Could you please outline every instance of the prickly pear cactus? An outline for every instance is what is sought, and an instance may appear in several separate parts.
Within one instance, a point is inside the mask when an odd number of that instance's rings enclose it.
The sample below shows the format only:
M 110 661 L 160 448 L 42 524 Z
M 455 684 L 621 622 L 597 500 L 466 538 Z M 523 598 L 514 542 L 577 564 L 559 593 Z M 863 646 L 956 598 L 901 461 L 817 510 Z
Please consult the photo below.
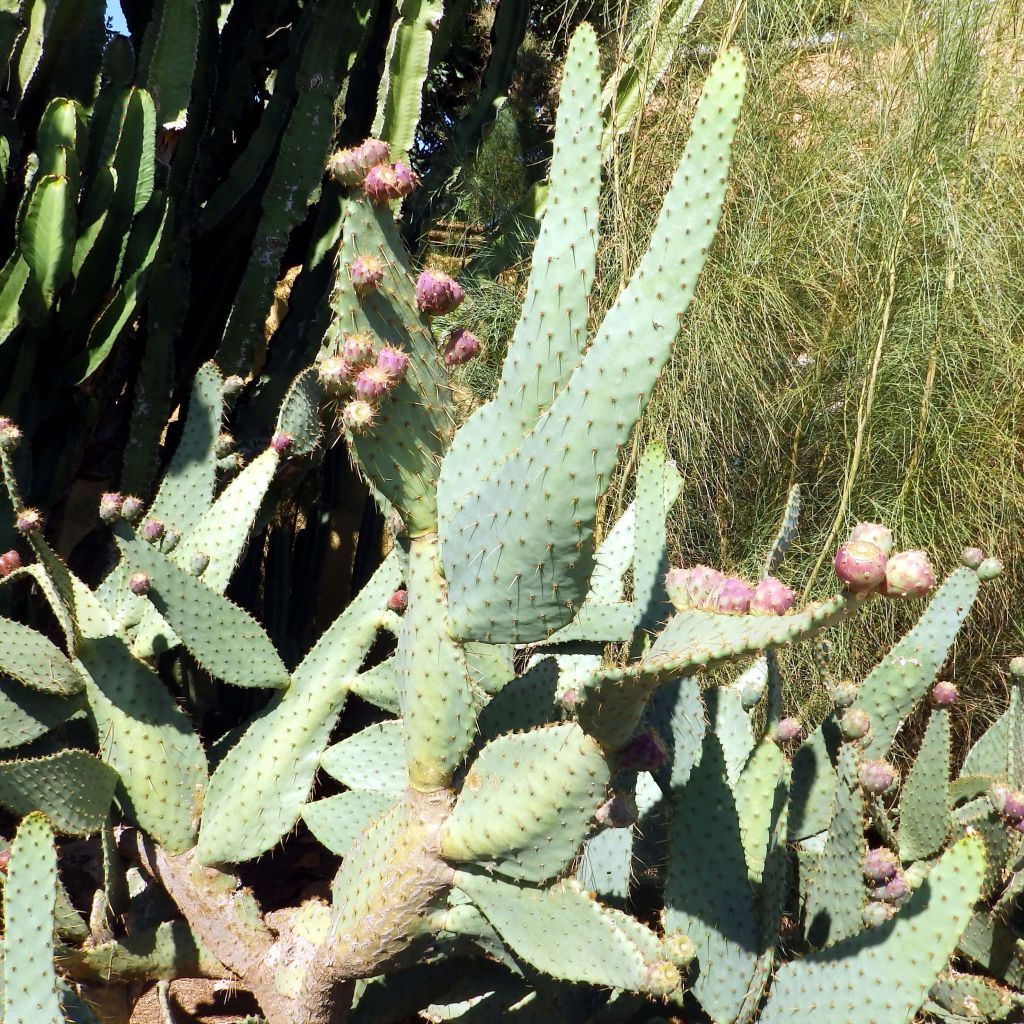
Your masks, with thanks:
M 1024 716 L 1020 692 L 953 778 L 949 718 L 959 692 L 939 675 L 981 583 L 999 571 L 991 558 L 952 572 L 939 587 L 923 552 L 896 551 L 885 527 L 860 523 L 836 554 L 837 595 L 805 608 L 776 576 L 798 525 L 795 491 L 760 581 L 726 577 L 711 567 L 668 568 L 665 522 L 682 482 L 658 447 L 642 456 L 632 506 L 599 538 L 598 508 L 617 460 L 675 342 L 725 202 L 729 159 L 744 89 L 744 59 L 731 49 L 713 63 L 647 253 L 601 322 L 591 329 L 601 160 L 600 86 L 595 33 L 580 28 L 566 57 L 547 205 L 522 312 L 494 398 L 458 424 L 449 375 L 482 345 L 458 326 L 438 338 L 433 318 L 456 324 L 463 288 L 440 269 L 414 270 L 395 226 L 395 209 L 418 185 L 403 156 L 412 139 L 403 66 L 426 67 L 435 4 L 407 4 L 390 40 L 381 124 L 390 135 L 334 154 L 328 166 L 344 206 L 329 328 L 313 366 L 298 368 L 254 459 L 225 475 L 223 424 L 239 388 L 231 376 L 251 339 L 239 306 L 216 363 L 200 368 L 167 471 L 153 500 L 106 492 L 98 509 L 114 540 L 116 564 L 91 587 L 56 555 L 20 481 L 29 458 L 14 422 L 0 422 L 0 460 L 20 543 L 0 564 L 0 592 L 47 604 L 47 637 L 16 615 L 1 621 L 0 804 L 23 819 L 8 864 L 5 1020 L 59 1021 L 78 1012 L 77 984 L 205 976 L 251 990 L 269 1024 L 428 1019 L 602 1021 L 660 1012 L 719 1022 L 909 1023 L 922 1008 L 943 1020 L 1008 1019 L 1019 1004 L 1020 960 L 1010 909 L 1021 887 L 1020 839 L 1024 818 Z M 283 651 L 266 625 L 227 595 L 255 527 L 271 519 L 290 482 L 332 442 L 344 443 L 390 524 L 389 553 L 308 651 Z M 836 707 L 820 722 L 785 715 L 777 648 L 812 638 L 873 600 L 915 600 L 932 594 L 919 622 L 861 684 L 836 688 Z M 236 872 L 309 835 L 340 863 L 330 883 L 266 914 Z M 96 837 L 97 880 L 86 919 L 63 888 L 52 834 Z M 926 700 L 931 714 L 911 768 L 901 774 L 888 760 L 900 724 Z M 233 728 L 212 729 L 202 714 L 204 692 L 229 687 L 252 712 Z M 183 93 L 167 43 L 155 38 L 148 61 L 169 76 L 158 116 L 178 117 Z M 275 620 L 276 554 L 268 543 L 265 619 Z

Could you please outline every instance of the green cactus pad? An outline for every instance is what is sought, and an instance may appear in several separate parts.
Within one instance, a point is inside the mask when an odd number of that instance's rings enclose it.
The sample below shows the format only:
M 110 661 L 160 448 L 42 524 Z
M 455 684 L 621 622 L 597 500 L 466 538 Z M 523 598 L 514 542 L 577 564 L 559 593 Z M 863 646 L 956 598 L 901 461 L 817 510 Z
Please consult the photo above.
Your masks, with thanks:
M 919 700 L 925 696 L 944 664 L 956 635 L 971 609 L 978 590 L 978 576 L 973 570 L 962 568 L 952 573 L 935 593 L 918 622 L 890 651 L 865 679 L 854 706 L 867 712 L 871 719 L 871 731 L 864 741 L 864 756 L 867 760 L 884 757 L 900 723 Z
M 1024 989 L 1024 942 L 1006 922 L 989 912 L 981 910 L 974 914 L 960 938 L 956 951 L 973 961 L 997 979 L 1017 989 Z
M 699 688 L 695 680 L 683 679 L 667 685 L 657 692 L 648 709 L 646 723 L 653 727 L 666 744 L 670 762 L 655 776 L 665 791 L 685 786 L 701 756 L 707 725 Z
M 986 777 L 994 781 L 1008 781 L 1008 756 L 1010 748 L 1010 736 L 1014 720 L 1019 711 L 1021 702 L 1018 689 L 1014 687 L 1011 691 L 1009 707 L 978 739 L 967 754 L 960 772 L 960 777 Z
M 144 541 L 119 527 L 117 540 L 123 556 L 132 567 L 147 574 L 151 581 L 150 599 L 183 641 L 196 659 L 214 676 L 237 686 L 280 688 L 288 685 L 288 672 L 263 628 L 246 612 L 177 565 Z
M 836 793 L 828 836 L 806 887 L 805 906 L 805 930 L 808 943 L 815 948 L 830 946 L 861 931 L 863 927 L 863 908 L 865 897 L 862 869 L 865 848 L 864 837 L 864 798 L 859 784 L 857 750 L 855 744 L 846 744 L 840 752 Z
M 0 762 L 0 804 L 17 814 L 23 815 L 35 810 L 44 812 L 57 830 L 69 834 L 87 835 L 99 830 L 106 818 L 118 779 L 114 770 L 85 750 L 65 750 L 45 757 Z
M 204 804 L 198 856 L 205 863 L 232 863 L 255 857 L 272 846 L 293 827 L 308 799 L 320 758 L 344 705 L 348 686 L 377 634 L 377 627 L 387 599 L 401 581 L 401 561 L 396 552 L 385 560 L 371 579 L 324 634 L 294 672 L 289 688 L 275 699 L 220 762 L 211 779 Z
M 42 310 L 53 305 L 56 293 L 70 276 L 74 251 L 76 218 L 72 183 L 66 175 L 49 174 L 43 176 L 36 182 L 28 202 L 22 225 L 21 251 L 30 272 L 28 284 L 34 300 Z
M 768 576 L 777 570 L 794 540 L 798 529 L 801 500 L 800 486 L 795 483 L 790 489 L 779 530 L 769 550 L 764 567 L 764 576 Z
M 934 710 L 914 763 L 905 780 L 901 791 L 899 841 L 901 859 L 906 862 L 928 858 L 940 851 L 946 843 L 951 807 L 949 791 L 949 769 L 951 752 L 949 713 L 942 710 Z
M 84 681 L 61 651 L 36 630 L 8 619 L 0 618 L 0 672 L 35 690 L 65 697 L 81 692 L 84 686 Z
M 164 523 L 166 527 L 186 534 L 198 527 L 208 513 L 214 497 L 216 466 L 215 445 L 221 429 L 223 381 L 215 365 L 207 362 L 198 371 L 194 381 L 183 432 L 157 494 L 148 512 L 149 516 Z
M 664 922 L 666 935 L 681 933 L 690 937 L 697 949 L 699 972 L 692 984 L 693 992 L 707 1013 L 718 1021 L 733 1020 L 743 1004 L 759 953 L 759 929 L 734 799 L 727 784 L 724 757 L 716 737 L 711 732 L 705 736 L 702 756 L 685 786 L 671 802 L 672 817 L 665 894 Z
M 475 731 L 476 719 L 470 679 L 463 648 L 452 640 L 449 634 L 447 588 L 439 572 L 437 535 L 429 534 L 415 539 L 411 543 L 407 576 L 409 600 L 399 641 L 396 664 L 401 682 L 403 716 L 405 721 L 410 785 L 415 789 L 429 790 L 445 785 L 470 748 Z
M 12 846 L 3 901 L 5 927 L 3 972 L 4 976 L 4 1024 L 65 1024 L 59 1007 L 54 966 L 53 928 L 57 880 L 57 860 L 50 826 L 42 814 L 32 813 L 22 821 Z
M 458 434 L 446 458 L 439 487 L 441 507 L 449 517 L 479 481 L 493 471 L 531 430 L 576 369 L 586 347 L 589 310 L 588 296 L 594 280 L 599 216 L 600 167 L 599 56 L 596 36 L 590 25 L 583 25 L 573 36 L 565 60 L 557 111 L 554 150 L 551 163 L 545 214 L 534 249 L 532 267 L 522 313 L 512 338 L 494 399 L 477 410 Z
M 397 803 L 394 794 L 384 791 L 352 790 L 341 794 L 306 804 L 302 812 L 303 819 L 318 840 L 333 853 L 344 857 L 361 833 L 385 814 Z
M 1004 988 L 987 978 L 964 974 L 943 974 L 936 982 L 929 994 L 929 1002 L 925 1004 L 925 1009 L 954 1024 L 958 1022 L 978 1022 L 982 1024 L 1007 1019 L 1012 1011 L 1024 1004 L 1021 995 Z
M 83 706 L 84 702 L 80 696 L 70 700 L 28 689 L 8 679 L 0 678 L 0 749 L 16 747 L 36 739 L 64 721 Z
M 501 736 L 485 746 L 470 767 L 454 810 L 441 829 L 441 851 L 449 860 L 475 863 L 507 877 L 542 883 L 564 871 L 575 856 L 592 825 L 594 813 L 604 800 L 610 774 L 602 749 L 574 723 L 564 723 L 525 733 Z
M 788 796 L 784 782 L 785 757 L 775 742 L 765 738 L 753 751 L 737 778 L 733 788 L 737 815 L 750 883 L 755 886 L 760 884 L 768 850 L 770 832 L 773 821 L 777 820 L 780 806 Z
M 373 428 L 350 438 L 352 455 L 366 476 L 398 510 L 412 536 L 436 528 L 437 512 L 436 484 L 442 455 L 451 429 L 451 398 L 439 349 L 416 305 L 414 284 L 410 276 L 403 245 L 388 210 L 372 206 L 363 199 L 352 199 L 347 204 L 341 262 L 350 266 L 359 255 L 373 255 L 385 263 L 384 280 L 373 294 L 357 298 L 346 271 L 341 272 L 334 300 L 336 318 L 331 330 L 339 337 L 346 333 L 369 331 L 382 343 L 404 350 L 411 357 L 408 372 L 380 404 Z
M 498 691 L 480 711 L 478 725 L 479 741 L 486 742 L 508 732 L 521 731 L 545 725 L 558 717 L 558 700 L 571 683 L 563 680 L 564 661 L 555 655 L 536 659 L 524 673 L 514 678 Z
M 836 716 L 834 712 L 828 715 L 800 746 L 793 758 L 793 782 L 790 801 L 789 828 L 789 840 L 804 839 L 822 832 L 829 827 L 836 789 L 836 768 L 843 741 Z
M 735 686 L 712 688 L 704 693 L 708 720 L 722 747 L 727 769 L 729 785 L 735 787 L 743 769 L 756 746 L 750 716 L 743 707 L 740 692 Z
M 299 457 L 311 455 L 322 442 L 323 432 L 320 416 L 320 407 L 324 399 L 324 393 L 315 370 L 309 367 L 296 377 L 285 396 L 278 416 L 276 431 L 292 437 L 292 445 L 287 453 L 289 457 Z
M 597 499 L 607 488 L 618 455 L 646 401 L 676 337 L 721 212 L 729 155 L 743 93 L 744 67 L 739 53 L 729 50 L 716 61 L 695 112 L 690 140 L 663 206 L 648 253 L 606 317 L 587 353 L 553 403 L 509 457 L 484 479 L 472 484 L 458 511 L 443 518 L 443 562 L 449 583 L 453 632 L 464 638 L 503 642 L 527 642 L 544 639 L 572 620 L 585 596 L 594 562 L 593 537 Z M 532 497 L 528 510 L 520 501 L 525 487 Z M 575 261 L 570 249 L 560 258 Z
M 179 2 L 163 0 L 156 6 L 144 36 L 140 55 L 138 79 L 153 93 L 157 103 L 157 121 L 164 127 L 180 129 L 185 125 L 197 60 L 197 54 L 200 32 L 200 4 L 194 0 Z
M 372 725 L 323 751 L 320 763 L 324 771 L 351 789 L 376 791 L 397 796 L 408 787 L 403 723 L 400 719 Z
M 652 631 L 672 613 L 663 581 L 668 568 L 666 519 L 681 489 L 681 477 L 674 465 L 666 460 L 663 446 L 658 443 L 649 446 L 641 458 L 636 479 L 636 527 L 632 582 L 633 586 L 633 601 L 637 609 L 637 621 L 639 628 Z
M 761 1024 L 803 1024 L 812 1019 L 820 1024 L 865 1024 L 875 1021 L 891 1024 L 910 1024 L 954 950 L 980 892 L 985 858 L 980 840 L 968 836 L 947 851 L 892 920 L 847 939 L 823 951 L 789 963 L 778 970 Z
M 351 681 L 350 690 L 364 700 L 392 714 L 398 714 L 400 703 L 396 667 L 393 657 L 356 676 Z
M 482 874 L 458 872 L 454 884 L 467 893 L 513 951 L 537 970 L 563 981 L 578 982 L 643 992 L 647 985 L 646 967 L 642 954 L 635 944 L 616 924 L 612 917 L 573 880 L 566 880 L 548 889 L 536 889 L 520 886 Z

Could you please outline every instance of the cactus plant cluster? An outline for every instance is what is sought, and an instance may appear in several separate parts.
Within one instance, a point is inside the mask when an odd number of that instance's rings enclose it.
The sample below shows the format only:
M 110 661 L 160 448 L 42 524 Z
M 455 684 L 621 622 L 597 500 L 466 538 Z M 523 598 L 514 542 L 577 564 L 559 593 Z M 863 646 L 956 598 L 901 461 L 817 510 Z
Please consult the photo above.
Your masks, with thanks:
M 9 422 L 0 451 L 4 482 L 22 536 L 0 588 L 22 614 L 0 619 L 0 805 L 20 819 L 4 877 L 3 1018 L 8 1022 L 87 1019 L 89 985 L 184 977 L 217 978 L 252 991 L 268 1024 L 427 1019 L 623 1021 L 676 1012 L 719 1022 L 909 1022 L 921 1009 L 944 1021 L 1013 1019 L 1021 1004 L 1022 944 L 1012 914 L 1020 887 L 1024 773 L 1024 665 L 1015 664 L 1012 703 L 952 775 L 949 714 L 957 686 L 938 678 L 981 584 L 999 571 L 995 560 L 970 557 L 940 585 L 922 553 L 888 556 L 884 527 L 859 525 L 837 556 L 838 593 L 803 608 L 776 574 L 798 524 L 796 492 L 758 584 L 666 566 L 666 522 L 682 481 L 658 446 L 643 453 L 631 507 L 599 538 L 597 513 L 617 458 L 671 353 L 721 212 L 746 72 L 739 53 L 727 49 L 712 66 L 647 252 L 601 323 L 591 324 L 602 144 L 597 39 L 586 26 L 573 36 L 562 81 L 552 174 L 523 310 L 494 398 L 457 424 L 445 350 L 430 325 L 462 292 L 447 275 L 413 271 L 390 206 L 405 172 L 375 140 L 336 155 L 329 167 L 345 197 L 324 343 L 284 388 L 257 455 L 228 478 L 220 471 L 224 426 L 236 431 L 240 347 L 228 346 L 197 372 L 174 452 L 152 500 L 105 492 L 95 513 L 117 545 L 114 566 L 93 586 L 56 555 L 41 521 L 30 527 L 23 480 L 31 455 Z M 286 657 L 261 621 L 226 595 L 256 525 L 271 516 L 283 481 L 315 464 L 343 444 L 389 523 L 389 551 L 349 604 L 302 656 Z M 932 593 L 918 623 L 861 683 L 836 683 L 834 705 L 820 722 L 785 716 L 777 648 L 811 639 L 874 600 Z M 266 913 L 239 877 L 246 864 L 288 843 L 298 829 L 340 863 L 329 889 Z M 234 729 L 201 728 L 197 695 L 205 685 L 253 697 L 253 713 Z M 67 891 L 57 854 L 72 837 L 92 837 L 98 866 L 87 905 Z M 925 702 L 929 722 L 903 779 L 887 758 L 900 726 Z M 438 4 L 421 3 L 415 25 L 398 20 L 386 64 L 409 56 Z

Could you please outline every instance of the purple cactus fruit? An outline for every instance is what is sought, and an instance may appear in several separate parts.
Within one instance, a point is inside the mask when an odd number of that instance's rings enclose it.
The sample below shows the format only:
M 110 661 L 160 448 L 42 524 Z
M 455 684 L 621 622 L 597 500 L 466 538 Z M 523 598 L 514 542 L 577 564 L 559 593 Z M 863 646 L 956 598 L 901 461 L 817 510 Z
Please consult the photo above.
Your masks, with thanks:
M 1024 656 L 1016 656 L 1010 660 L 1008 666 L 1010 674 L 1016 678 L 1024 678 Z
M 222 388 L 222 392 L 226 397 L 231 398 L 240 393 L 245 388 L 245 379 L 238 375 L 231 375 L 224 380 Z
M 132 593 L 138 596 L 146 595 L 149 592 L 151 584 L 151 579 L 145 572 L 136 572 L 131 575 L 129 579 L 129 588 Z
M 875 848 L 868 851 L 865 857 L 863 865 L 863 874 L 868 881 L 878 884 L 886 883 L 896 876 L 899 869 L 899 860 L 896 855 L 886 848 Z
M 879 587 L 885 579 L 887 561 L 886 556 L 877 545 L 864 541 L 850 541 L 840 546 L 834 560 L 835 572 L 840 581 L 850 590 L 856 593 L 870 592 Z
M 270 448 L 278 454 L 282 456 L 287 455 L 294 445 L 294 437 L 284 432 L 276 432 L 272 437 L 270 443 Z
M 800 739 L 803 731 L 803 726 L 800 720 L 795 717 L 787 717 L 780 720 L 777 725 L 775 731 L 775 739 L 779 742 L 785 743 L 794 741 Z
M 750 612 L 754 614 L 771 615 L 783 615 L 791 609 L 795 602 L 795 594 L 793 590 L 773 577 L 768 576 L 761 580 L 754 588 L 749 607 Z
M 848 741 L 853 741 L 861 739 L 867 735 L 871 728 L 871 720 L 868 713 L 858 708 L 851 707 L 846 709 L 840 720 L 840 728 L 843 738 Z
M 404 612 L 408 604 L 408 593 L 407 589 L 402 588 L 395 591 L 387 600 L 386 605 L 389 610 L 396 612 Z
M 372 338 L 364 334 L 353 334 L 345 336 L 342 347 L 341 356 L 355 371 L 374 364 L 376 359 L 376 349 Z
M 192 553 L 189 559 L 188 570 L 192 575 L 197 577 L 202 575 L 209 566 L 211 559 L 209 554 L 203 551 L 197 551 Z
M 996 794 L 997 786 L 993 786 L 990 797 L 997 811 L 1011 823 L 1015 824 L 1024 821 L 1024 792 L 1006 787 L 999 787 L 999 793 Z
M 1019 833 L 1024 834 L 1024 821 L 1017 821 L 1012 824 L 1011 827 L 1012 828 Z
M 861 764 L 859 772 L 859 777 L 862 788 L 868 793 L 879 794 L 887 792 L 897 784 L 899 776 L 895 767 L 883 760 L 876 760 Z
M 354 434 L 359 434 L 371 428 L 375 420 L 375 410 L 371 404 L 361 399 L 356 399 L 346 404 L 342 411 L 342 421 L 345 427 Z
M 609 828 L 627 828 L 635 824 L 639 818 L 639 813 L 634 795 L 628 793 L 614 793 L 607 801 L 598 808 L 595 814 L 595 818 L 598 823 Z
M 884 555 L 888 556 L 892 550 L 893 542 L 893 534 L 888 528 L 881 524 L 865 522 L 861 522 L 854 526 L 848 538 L 849 542 L 865 542 L 873 544 L 881 550 Z
M 931 698 L 934 704 L 939 707 L 949 707 L 955 703 L 959 695 L 957 686 L 949 681 L 938 681 L 931 690 Z
M 889 903 L 899 901 L 909 894 L 910 888 L 902 874 L 897 872 L 885 885 L 874 890 L 872 894 L 874 898 Z
M 647 964 L 646 971 L 647 979 L 645 987 L 646 991 L 655 996 L 666 997 L 682 988 L 682 981 L 679 970 L 675 965 L 667 961 L 659 961 Z
M 876 927 L 888 921 L 894 916 L 895 910 L 890 904 L 878 901 L 874 901 L 867 904 L 862 912 L 862 916 L 864 924 L 868 928 Z
M 140 531 L 142 538 L 151 543 L 155 543 L 163 537 L 165 532 L 165 525 L 162 521 L 152 518 L 147 518 L 142 524 Z
M 979 547 L 967 547 L 962 551 L 961 558 L 962 563 L 965 567 L 977 570 L 984 560 L 984 552 Z
M 381 163 L 367 171 L 362 187 L 370 201 L 375 204 L 384 204 L 410 194 L 418 185 L 419 179 L 407 165 L 399 162 L 395 164 Z
M 673 568 L 666 574 L 665 585 L 670 599 L 676 610 L 681 611 L 691 608 L 714 608 L 714 598 L 723 580 L 722 574 L 716 570 L 704 565 L 698 565 L 688 568 Z
M 461 286 L 447 274 L 439 270 L 427 269 L 420 274 L 416 284 L 416 299 L 419 310 L 428 315 L 435 316 L 447 314 L 455 310 L 463 301 L 465 294 Z
M 318 366 L 318 375 L 321 382 L 327 390 L 336 394 L 348 395 L 351 391 L 354 378 L 356 372 L 350 363 L 341 355 L 333 355 L 324 359 Z
M 122 503 L 121 512 L 123 518 L 130 523 L 135 523 L 140 519 L 144 511 L 145 506 L 141 499 L 135 496 L 129 495 L 124 498 Z
M 6 577 L 18 569 L 22 567 L 22 561 L 20 555 L 17 551 L 12 549 L 0 555 L 0 578 Z
M 560 695 L 559 702 L 565 711 L 571 711 L 575 708 L 578 701 L 578 692 L 576 688 L 568 688 Z
M 330 159 L 327 169 L 339 183 L 345 185 L 355 185 L 360 183 L 371 169 L 388 161 L 391 155 L 387 143 L 369 137 L 360 145 L 335 152 Z
M 832 700 L 836 707 L 842 709 L 849 708 L 856 702 L 858 694 L 858 687 L 850 680 L 843 680 L 834 685 L 832 692 Z
M 715 597 L 714 610 L 720 613 L 744 614 L 748 612 L 753 594 L 755 589 L 744 581 L 736 577 L 724 577 L 719 585 Z
M 380 285 L 383 280 L 385 265 L 381 260 L 373 256 L 358 256 L 353 262 L 350 268 L 350 277 L 356 293 L 362 297 L 375 291 Z
M 457 328 L 450 336 L 444 350 L 443 357 L 446 365 L 451 366 L 462 365 L 477 357 L 481 351 L 481 344 L 478 338 L 470 332 L 462 328 Z
M 623 770 L 652 772 L 664 765 L 668 759 L 666 747 L 658 734 L 650 729 L 636 735 L 618 751 L 618 765 Z
M 936 581 L 934 572 L 925 553 L 917 549 L 898 553 L 889 559 L 885 572 L 885 582 L 882 589 L 884 596 L 892 598 L 913 598 L 925 596 L 935 587 Z
M 11 451 L 17 447 L 22 437 L 21 431 L 14 422 L 7 417 L 0 416 L 0 449 L 7 451 Z
M 378 366 L 372 366 L 360 371 L 355 381 L 355 392 L 361 398 L 368 400 L 379 398 L 392 388 L 394 382 L 390 374 Z
M 16 530 L 24 534 L 30 534 L 38 532 L 42 528 L 43 520 L 40 512 L 33 508 L 23 508 L 18 512 L 15 523 Z
M 384 371 L 395 381 L 403 379 L 410 364 L 410 359 L 407 353 L 402 350 L 392 346 L 385 346 L 377 354 L 377 366 Z
M 1003 564 L 998 558 L 990 557 L 983 560 L 977 569 L 978 577 L 983 581 L 990 581 L 998 577 L 1003 572 Z
M 106 492 L 101 495 L 99 506 L 99 516 L 102 521 L 110 524 L 120 518 L 124 499 L 123 495 L 115 492 Z

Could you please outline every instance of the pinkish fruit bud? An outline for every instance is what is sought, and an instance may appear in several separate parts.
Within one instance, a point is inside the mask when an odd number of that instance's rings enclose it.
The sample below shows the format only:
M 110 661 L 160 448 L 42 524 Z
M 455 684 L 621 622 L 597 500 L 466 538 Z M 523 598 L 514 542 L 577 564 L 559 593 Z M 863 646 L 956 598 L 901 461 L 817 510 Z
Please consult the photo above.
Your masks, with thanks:
M 631 793 L 618 793 L 612 795 L 607 801 L 598 808 L 595 814 L 595 818 L 598 823 L 609 828 L 625 828 L 630 827 L 636 823 L 639 817 L 639 813 L 635 799 Z
M 374 364 L 376 359 L 376 349 L 372 338 L 364 334 L 353 334 L 345 336 L 342 347 L 341 356 L 355 371 Z
M 840 546 L 834 560 L 835 572 L 842 583 L 850 590 L 856 593 L 869 592 L 879 587 L 885 579 L 887 561 L 886 556 L 877 545 L 862 541 L 850 541 Z
M 895 902 L 903 898 L 908 895 L 910 888 L 901 873 L 896 873 L 894 877 L 883 886 L 875 890 L 872 895 L 876 899 L 888 902 Z
M 622 770 L 652 772 L 664 765 L 668 759 L 667 751 L 661 738 L 654 731 L 648 730 L 635 736 L 618 751 L 618 765 Z
M 373 292 L 378 288 L 383 280 L 385 265 L 379 258 L 369 256 L 359 256 L 355 259 L 350 268 L 350 277 L 357 295 L 364 296 Z
M 11 451 L 17 447 L 22 437 L 22 433 L 15 423 L 7 417 L 0 417 L 0 449 L 7 451 Z
M 961 559 L 964 566 L 977 570 L 984 560 L 984 552 L 979 547 L 966 547 L 961 554 Z
M 666 997 L 682 988 L 682 980 L 678 968 L 673 964 L 667 961 L 658 961 L 646 965 L 646 991 L 655 996 Z
M 748 612 L 754 589 L 746 582 L 736 577 L 726 577 L 721 581 L 715 596 L 714 610 L 721 613 L 733 613 L 744 614 Z
M 882 591 L 887 598 L 911 598 L 922 597 L 935 588 L 936 581 L 934 572 L 925 553 L 917 550 L 899 552 L 889 559 L 885 572 L 885 581 Z
M 870 850 L 865 857 L 863 865 L 863 874 L 867 880 L 877 884 L 886 883 L 896 876 L 899 869 L 899 860 L 894 853 L 885 848 L 875 848 Z
M 1011 823 L 1015 824 L 1024 820 L 1024 792 L 1012 789 L 1002 784 L 996 784 L 991 787 L 990 794 L 990 800 L 997 811 Z
M 18 569 L 22 567 L 22 561 L 20 555 L 17 551 L 12 549 L 0 555 L 0 578 L 6 577 Z
M 224 380 L 222 388 L 222 392 L 226 397 L 231 398 L 239 394 L 245 388 L 245 379 L 238 375 L 231 375 Z
M 389 374 L 378 366 L 371 366 L 359 372 L 355 384 L 355 391 L 358 396 L 364 399 L 370 400 L 378 398 L 383 395 L 392 388 L 394 382 Z
M 750 612 L 754 614 L 775 615 L 783 615 L 791 609 L 795 602 L 795 595 L 793 590 L 773 577 L 768 576 L 761 580 L 754 588 L 749 607 Z
M 42 528 L 43 522 L 42 516 L 38 510 L 31 508 L 24 508 L 18 512 L 15 523 L 16 530 L 24 534 L 31 534 L 37 532 Z
M 662 939 L 661 947 L 668 959 L 679 967 L 688 967 L 696 959 L 697 953 L 696 947 L 692 939 L 683 932 L 670 932 Z
M 403 379 L 410 364 L 410 359 L 407 353 L 402 350 L 392 346 L 385 346 L 378 352 L 376 365 L 396 381 Z
M 723 580 L 722 574 L 716 570 L 704 565 L 698 565 L 690 568 L 670 569 L 665 578 L 665 586 L 671 602 L 679 612 L 691 608 L 714 608 L 714 599 Z
M 854 526 L 847 540 L 851 542 L 864 542 L 873 544 L 881 550 L 884 555 L 888 556 L 892 549 L 893 543 L 893 536 L 891 530 L 881 524 L 862 522 Z
M 416 295 L 417 305 L 420 311 L 431 316 L 443 315 L 454 311 L 463 301 L 465 294 L 461 286 L 450 276 L 438 270 L 426 269 L 419 276 L 416 286 Z
M 321 382 L 327 390 L 335 394 L 347 395 L 351 392 L 356 371 L 344 357 L 339 355 L 326 357 L 318 366 L 318 375 Z
M 983 581 L 990 581 L 998 577 L 1003 572 L 1003 564 L 998 558 L 990 557 L 983 560 L 978 567 L 977 571 L 979 578 Z
M 844 740 L 853 741 L 861 739 L 867 735 L 871 728 L 871 719 L 867 712 L 861 709 L 851 707 L 846 710 L 840 720 L 840 730 Z
M 959 696 L 958 689 L 951 681 L 940 681 L 935 684 L 931 691 L 931 697 L 934 704 L 940 707 L 948 707 L 954 704 Z
M 1024 678 L 1024 656 L 1016 656 L 1010 660 L 1008 667 L 1011 675 L 1017 678 Z
M 281 432 L 277 432 L 272 437 L 270 443 L 270 448 L 278 454 L 282 456 L 287 455 L 294 445 L 294 439 L 291 435 Z
M 11 858 L 11 849 L 6 849 L 4 850 L 0 850 L 0 874 L 6 875 L 8 871 L 10 858 Z
M 355 399 L 347 404 L 342 411 L 342 421 L 345 427 L 354 434 L 359 434 L 369 429 L 373 426 L 375 418 L 375 410 L 371 404 L 361 399 Z
M 211 559 L 209 554 L 203 551 L 196 551 L 190 555 L 188 569 L 190 574 L 197 577 L 201 575 L 209 566 Z
M 123 495 L 115 492 L 106 492 L 101 495 L 99 506 L 99 516 L 102 521 L 108 523 L 112 523 L 120 518 L 124 499 Z
M 129 577 L 129 588 L 132 593 L 139 596 L 145 595 L 149 592 L 151 584 L 151 579 L 145 572 L 136 572 Z
M 329 160 L 328 170 L 339 183 L 345 185 L 355 185 L 360 183 L 372 168 L 389 160 L 390 152 L 387 143 L 371 138 L 357 146 L 335 152 Z
M 885 793 L 897 784 L 899 776 L 895 767 L 883 760 L 877 760 L 862 764 L 859 771 L 859 779 L 862 787 L 867 793 L 878 794 Z
M 457 328 L 450 336 L 444 350 L 443 357 L 446 365 L 451 366 L 462 365 L 477 357 L 481 351 L 481 344 L 478 338 L 470 332 L 462 328 Z
M 236 442 L 234 436 L 227 432 L 221 432 L 218 436 L 215 442 L 214 449 L 215 456 L 219 459 L 228 456 L 234 450 Z
M 164 553 L 168 553 L 175 549 L 180 541 L 182 536 L 181 532 L 175 529 L 168 529 L 163 539 L 162 549 Z
M 129 495 L 125 497 L 122 503 L 121 512 L 123 518 L 130 523 L 135 523 L 140 519 L 144 511 L 144 503 L 137 497 Z
M 571 711 L 575 709 L 579 699 L 577 689 L 570 688 L 565 690 L 559 698 L 559 702 L 565 711 Z
M 140 531 L 142 538 L 151 543 L 156 543 L 164 536 L 165 526 L 162 521 L 152 518 L 147 518 L 142 524 Z
M 775 737 L 778 742 L 789 742 L 797 740 L 801 737 L 803 729 L 802 723 L 798 718 L 792 717 L 787 717 L 780 720 L 777 725 L 775 731 Z
M 854 704 L 858 695 L 858 687 L 850 680 L 842 680 L 833 687 L 832 694 L 832 700 L 837 708 L 848 708 Z
M 885 923 L 893 917 L 895 912 L 894 908 L 887 903 L 878 901 L 867 903 L 862 913 L 863 922 L 867 928 L 876 927 Z
M 418 185 L 419 179 L 411 169 L 403 163 L 390 164 L 382 162 L 368 171 L 363 182 L 363 188 L 370 201 L 375 204 L 384 204 L 404 197 L 412 192 Z
M 389 610 L 396 612 L 404 612 L 408 604 L 408 591 L 403 588 L 395 591 L 387 600 L 386 605 Z

